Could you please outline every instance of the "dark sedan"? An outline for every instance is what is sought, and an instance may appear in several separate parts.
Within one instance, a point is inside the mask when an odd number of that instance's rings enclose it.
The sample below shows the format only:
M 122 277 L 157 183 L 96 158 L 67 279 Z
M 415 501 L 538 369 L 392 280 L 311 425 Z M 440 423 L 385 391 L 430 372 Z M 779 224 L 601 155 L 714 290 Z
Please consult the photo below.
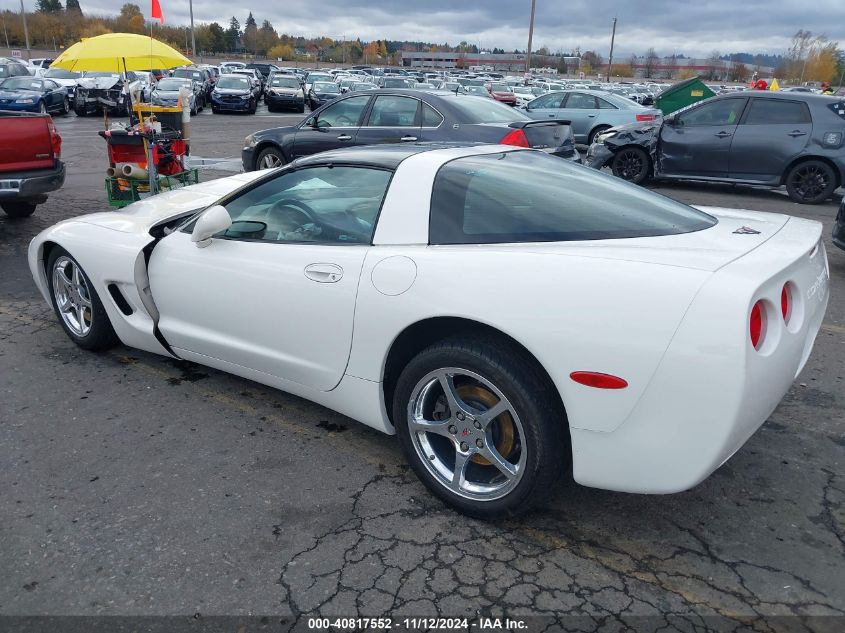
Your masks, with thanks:
M 615 175 L 638 184 L 649 178 L 697 180 L 762 185 L 774 187 L 785 185 L 791 200 L 806 204 L 817 204 L 829 199 L 836 188 L 845 183 L 845 99 L 812 94 L 749 91 L 711 98 L 679 111 L 662 120 L 616 127 L 598 134 L 589 150 L 586 161 L 594 168 L 611 167 Z
M 254 114 L 257 107 L 257 100 L 254 94 L 253 87 L 248 77 L 242 74 L 234 74 L 228 75 L 224 74 L 219 77 L 217 84 L 211 94 L 211 102 L 212 112 L 216 114 L 225 111 L 235 111 L 246 112 Z
M 20 77 L 10 77 L 0 82 L 0 109 L 7 110 L 67 114 L 71 108 L 67 90 L 54 81 L 30 76 Z
M 347 146 L 422 141 L 495 143 L 537 148 L 566 159 L 580 162 L 569 126 L 564 121 L 534 121 L 523 113 L 491 99 L 433 90 L 382 90 L 363 93 L 350 93 L 320 108 L 296 126 L 274 128 L 257 132 L 246 138 L 242 154 L 243 164 L 246 171 L 277 167 L 302 156 Z
M 845 198 L 843 198 L 836 219 L 833 231 L 833 243 L 841 249 L 845 250 Z
M 314 110 L 340 96 L 340 87 L 334 82 L 321 82 L 319 81 L 312 84 L 308 92 L 307 98 L 310 108 Z

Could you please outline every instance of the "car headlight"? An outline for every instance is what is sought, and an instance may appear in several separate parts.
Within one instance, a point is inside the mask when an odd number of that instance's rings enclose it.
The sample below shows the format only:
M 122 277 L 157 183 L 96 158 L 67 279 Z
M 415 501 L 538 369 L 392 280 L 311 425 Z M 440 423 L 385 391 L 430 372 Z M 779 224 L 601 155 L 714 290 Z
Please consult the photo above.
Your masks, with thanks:
M 18 103 L 25 104 L 29 104 L 34 103 L 34 99 L 32 98 L 22 98 L 15 101 Z
M 244 146 L 247 147 L 254 147 L 256 144 L 255 136 L 256 135 L 252 134 L 246 137 L 244 141 Z
M 607 139 L 614 137 L 618 133 L 614 132 L 606 132 L 598 135 L 595 140 L 595 143 L 600 145 L 604 144 Z

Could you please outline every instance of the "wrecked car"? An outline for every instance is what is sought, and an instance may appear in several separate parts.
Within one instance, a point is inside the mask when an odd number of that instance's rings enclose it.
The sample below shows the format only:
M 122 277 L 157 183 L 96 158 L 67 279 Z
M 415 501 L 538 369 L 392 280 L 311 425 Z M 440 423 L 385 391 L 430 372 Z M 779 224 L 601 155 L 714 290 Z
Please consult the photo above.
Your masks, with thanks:
M 124 87 L 128 80 L 130 90 L 141 88 L 143 83 L 135 72 L 119 73 L 92 71 L 87 71 L 77 80 L 73 104 L 75 113 L 79 116 L 101 114 L 106 110 L 109 114 L 118 115 L 126 115 L 129 105 L 129 99 Z
M 588 151 L 586 162 L 595 169 L 610 167 L 616 176 L 640 185 L 650 178 L 673 180 L 698 180 L 778 187 L 785 185 L 791 199 L 802 204 L 817 204 L 829 199 L 835 190 L 845 182 L 845 99 L 808 93 L 749 92 L 714 97 L 678 111 L 660 121 L 637 123 L 611 128 L 596 136 Z

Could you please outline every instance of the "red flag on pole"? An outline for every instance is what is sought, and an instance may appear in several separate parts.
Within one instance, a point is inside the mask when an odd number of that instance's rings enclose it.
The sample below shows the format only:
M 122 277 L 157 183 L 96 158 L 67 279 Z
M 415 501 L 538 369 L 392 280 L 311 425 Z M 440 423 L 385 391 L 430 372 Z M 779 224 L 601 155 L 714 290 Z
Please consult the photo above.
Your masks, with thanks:
M 151 11 L 151 19 L 159 19 L 163 25 L 164 20 L 162 10 L 160 5 L 159 0 L 152 0 Z

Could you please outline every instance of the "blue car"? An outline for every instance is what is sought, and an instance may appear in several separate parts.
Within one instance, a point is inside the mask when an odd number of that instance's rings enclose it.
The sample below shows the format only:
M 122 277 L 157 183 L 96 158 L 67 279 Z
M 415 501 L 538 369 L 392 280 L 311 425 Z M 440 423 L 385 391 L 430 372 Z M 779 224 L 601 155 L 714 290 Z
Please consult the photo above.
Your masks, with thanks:
M 30 76 L 17 76 L 4 79 L 0 84 L 0 109 L 5 110 L 67 114 L 71 107 L 67 90 L 54 81 Z
M 246 75 L 225 74 L 220 76 L 216 85 L 211 94 L 211 102 L 212 112 L 216 114 L 225 111 L 239 111 L 254 114 L 257 107 L 257 100 L 254 94 L 251 83 Z

